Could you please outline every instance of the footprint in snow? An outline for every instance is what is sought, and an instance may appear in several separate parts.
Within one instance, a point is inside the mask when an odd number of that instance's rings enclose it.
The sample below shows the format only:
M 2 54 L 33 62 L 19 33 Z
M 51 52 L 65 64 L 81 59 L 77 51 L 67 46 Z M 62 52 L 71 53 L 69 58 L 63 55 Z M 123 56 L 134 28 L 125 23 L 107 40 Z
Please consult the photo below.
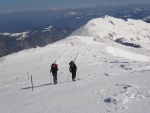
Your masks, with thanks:
M 118 103 L 117 100 L 110 97 L 105 99 L 104 100 L 105 103 L 110 103 L 117 104 Z
M 111 76 L 107 73 L 104 73 L 105 76 Z

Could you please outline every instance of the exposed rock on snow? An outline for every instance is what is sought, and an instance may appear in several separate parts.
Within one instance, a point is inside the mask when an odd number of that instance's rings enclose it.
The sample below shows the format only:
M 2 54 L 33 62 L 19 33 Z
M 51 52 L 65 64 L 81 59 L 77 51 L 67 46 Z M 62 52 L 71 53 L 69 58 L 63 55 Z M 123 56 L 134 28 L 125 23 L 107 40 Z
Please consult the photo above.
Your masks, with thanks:
M 137 44 L 136 44 L 133 42 L 129 42 L 123 38 L 118 38 L 114 41 L 116 42 L 124 45 L 133 47 L 138 48 L 142 47 L 141 46 Z

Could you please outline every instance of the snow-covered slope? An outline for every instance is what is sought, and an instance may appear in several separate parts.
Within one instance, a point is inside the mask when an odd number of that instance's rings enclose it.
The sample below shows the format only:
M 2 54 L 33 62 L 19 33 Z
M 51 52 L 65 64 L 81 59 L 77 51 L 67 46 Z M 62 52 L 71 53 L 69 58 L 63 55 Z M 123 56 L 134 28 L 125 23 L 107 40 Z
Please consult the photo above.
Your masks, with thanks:
M 109 40 L 104 38 L 104 31 L 98 34 L 102 36 L 96 38 L 99 40 L 95 40 L 96 37 L 91 35 L 85 36 L 90 32 L 82 33 L 85 35 L 79 36 L 82 32 L 78 30 L 78 34 L 74 33 L 73 32 L 74 36 L 70 36 L 65 39 L 49 45 L 45 47 L 33 49 L 25 50 L 15 54 L 9 55 L 0 59 L 0 113 L 46 113 L 109 113 L 107 112 L 116 113 L 149 113 L 150 111 L 149 104 L 150 106 L 150 84 L 149 80 L 150 78 L 149 74 L 150 70 L 150 48 L 146 47 L 140 48 L 138 49 L 126 46 L 124 46 L 114 42 L 113 40 Z M 54 61 L 59 64 L 58 79 L 58 85 L 49 84 L 52 83 L 52 77 L 49 72 L 50 66 Z M 78 68 L 77 73 L 77 81 L 72 82 L 71 77 L 69 73 L 69 65 L 68 65 L 71 60 L 74 60 Z M 31 84 L 30 80 L 31 74 L 33 77 L 34 92 L 32 92 Z M 116 22 L 120 21 L 124 22 L 123 20 L 117 19 L 112 18 L 117 21 Z M 118 29 L 116 27 L 122 25 L 117 25 L 114 29 Z M 89 27 L 92 31 L 93 26 Z M 142 21 L 136 21 L 138 24 Z M 95 26 L 99 25 L 98 21 Z M 150 30 L 147 26 L 145 29 Z M 105 28 L 108 26 L 104 26 L 104 30 Z M 145 35 L 148 35 L 145 31 Z M 67 80 L 69 76 L 69 82 Z M 144 25 L 148 26 L 147 24 Z
M 150 24 L 147 23 L 141 20 L 137 20 L 129 19 L 126 21 L 112 17 L 108 16 L 103 17 L 105 18 L 97 18 L 90 21 L 84 26 L 82 27 L 72 34 L 72 35 L 85 36 L 89 36 L 94 37 L 95 40 L 101 40 L 106 39 L 115 40 L 119 38 L 123 38 L 129 41 L 130 42 L 139 44 L 143 46 L 147 43 L 149 44 L 150 42 Z
M 150 23 L 150 16 L 148 16 L 144 18 L 143 21 Z

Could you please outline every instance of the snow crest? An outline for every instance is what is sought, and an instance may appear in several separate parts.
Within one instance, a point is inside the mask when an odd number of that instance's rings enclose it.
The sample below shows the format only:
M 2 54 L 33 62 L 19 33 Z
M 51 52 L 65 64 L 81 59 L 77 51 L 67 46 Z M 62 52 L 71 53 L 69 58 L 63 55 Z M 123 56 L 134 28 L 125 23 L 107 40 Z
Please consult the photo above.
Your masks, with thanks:
M 97 18 L 90 21 L 85 25 L 80 28 L 73 33 L 72 35 L 83 36 L 89 36 L 94 38 L 97 39 L 97 38 L 104 39 L 116 40 L 118 38 L 123 38 L 129 41 L 135 42 L 138 43 L 150 43 L 150 24 L 145 22 L 141 20 L 137 20 L 129 19 L 126 21 L 122 19 L 112 17 L 108 16 L 103 17 L 105 18 Z

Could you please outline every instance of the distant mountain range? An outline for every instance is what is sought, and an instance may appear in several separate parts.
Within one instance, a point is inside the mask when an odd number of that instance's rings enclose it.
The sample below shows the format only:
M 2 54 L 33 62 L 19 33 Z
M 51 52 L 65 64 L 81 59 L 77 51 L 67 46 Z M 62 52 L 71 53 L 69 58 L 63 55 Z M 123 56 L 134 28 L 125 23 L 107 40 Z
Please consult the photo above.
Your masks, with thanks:
M 67 37 L 68 36 L 74 31 L 80 27 L 84 25 L 90 20 L 95 18 L 104 17 L 105 15 L 109 15 L 114 17 L 121 18 L 125 20 L 127 20 L 127 18 L 138 19 L 145 20 L 143 21 L 149 22 L 148 19 L 142 19 L 144 18 L 149 16 L 150 12 L 150 5 L 140 4 L 130 4 L 132 5 L 122 6 L 108 6 L 110 7 L 104 6 L 99 6 L 91 8 L 83 8 L 69 9 L 53 10 L 49 10 L 26 12 L 19 12 L 8 14 L 1 14 L 0 17 L 0 57 L 22 50 L 32 48 L 34 48 L 38 46 L 42 47 L 46 45 Z
M 73 31 L 72 29 L 64 28 L 58 28 L 54 26 L 52 26 L 47 28 L 46 28 L 33 31 L 33 30 L 25 32 L 17 33 L 1 33 L 0 36 L 0 56 L 8 55 L 8 54 L 20 51 L 21 50 L 32 48 L 34 48 L 38 46 L 42 47 L 50 43 L 52 43 L 56 41 L 64 38 L 68 36 Z

